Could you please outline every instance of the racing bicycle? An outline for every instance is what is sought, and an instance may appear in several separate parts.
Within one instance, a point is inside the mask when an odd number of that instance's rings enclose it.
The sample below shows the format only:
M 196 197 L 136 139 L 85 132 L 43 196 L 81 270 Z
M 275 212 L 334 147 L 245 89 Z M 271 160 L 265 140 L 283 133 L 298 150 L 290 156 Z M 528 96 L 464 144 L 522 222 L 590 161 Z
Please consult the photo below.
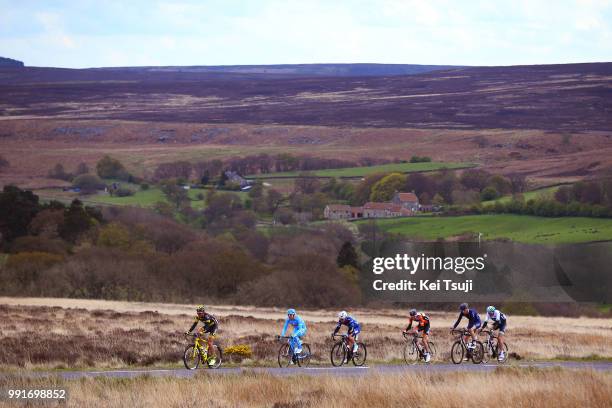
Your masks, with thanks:
M 365 364 L 367 355 L 367 349 L 364 343 L 355 340 L 358 347 L 357 351 L 349 350 L 348 341 L 348 337 L 345 333 L 341 335 L 334 335 L 333 338 L 340 337 L 341 339 L 335 343 L 332 347 L 330 355 L 332 366 L 339 367 L 351 360 L 355 366 L 362 366 Z
M 425 361 L 425 352 L 424 345 L 418 340 L 423 338 L 416 333 L 412 334 L 404 332 L 403 337 L 405 338 L 406 342 L 403 353 L 405 362 L 408 364 L 413 364 L 420 361 Z M 434 342 L 428 340 L 428 344 L 430 352 L 430 358 L 433 359 L 436 354 L 436 348 Z
M 474 364 L 479 364 L 483 361 L 484 349 L 482 342 L 476 340 L 473 349 L 468 348 L 464 338 L 467 336 L 471 336 L 467 330 L 463 329 L 464 330 L 451 330 L 451 334 L 457 335 L 456 339 L 451 348 L 451 359 L 454 364 L 460 364 L 467 357 L 468 361 L 471 359 Z
M 307 343 L 302 343 L 302 351 L 299 353 L 295 353 L 293 347 L 291 343 L 291 337 L 285 336 L 277 336 L 277 340 L 286 340 L 288 341 L 281 346 L 278 352 L 278 363 L 281 368 L 288 367 L 291 363 L 296 364 L 301 367 L 308 367 L 312 356 L 311 351 L 310 345 Z
M 185 334 L 185 336 L 191 343 L 186 348 L 183 355 L 183 361 L 186 368 L 190 370 L 198 369 L 200 363 L 205 365 L 209 368 L 215 369 L 221 366 L 222 360 L 222 348 L 215 344 L 213 346 L 213 350 L 209 353 L 207 341 L 201 335 L 193 333 Z
M 484 330 L 481 332 L 487 334 L 487 339 L 484 344 L 483 362 L 487 363 L 492 358 L 497 358 L 499 363 L 506 363 L 508 356 L 508 347 L 506 342 L 504 342 L 503 347 L 505 353 L 503 359 L 499 359 L 499 348 L 498 337 L 494 334 L 493 330 Z

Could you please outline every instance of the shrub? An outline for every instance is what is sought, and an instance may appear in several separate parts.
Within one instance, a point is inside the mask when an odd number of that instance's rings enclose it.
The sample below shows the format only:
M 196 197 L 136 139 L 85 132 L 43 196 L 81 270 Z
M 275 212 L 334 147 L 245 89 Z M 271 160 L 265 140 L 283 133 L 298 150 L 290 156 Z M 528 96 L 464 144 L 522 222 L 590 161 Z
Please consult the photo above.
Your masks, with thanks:
M 98 177 L 94 175 L 88 174 L 85 174 L 78 176 L 74 179 L 73 184 L 76 187 L 80 188 L 82 193 L 86 193 L 87 194 L 96 192 L 97 190 L 101 190 L 105 188 L 105 183 Z
M 130 175 L 124 167 L 121 162 L 106 155 L 96 164 L 96 169 L 98 176 L 104 179 L 113 179 L 126 180 L 126 181 L 130 179 Z
M 125 197 L 132 196 L 134 195 L 134 191 L 128 188 L 122 187 L 121 187 L 117 189 L 114 194 L 118 197 Z
M 488 201 L 496 199 L 500 196 L 497 190 L 492 186 L 488 186 L 483 189 L 481 193 L 481 200 L 484 201 Z
M 417 163 L 426 162 L 430 162 L 432 161 L 431 157 L 423 156 L 412 156 L 410 160 L 410 163 Z

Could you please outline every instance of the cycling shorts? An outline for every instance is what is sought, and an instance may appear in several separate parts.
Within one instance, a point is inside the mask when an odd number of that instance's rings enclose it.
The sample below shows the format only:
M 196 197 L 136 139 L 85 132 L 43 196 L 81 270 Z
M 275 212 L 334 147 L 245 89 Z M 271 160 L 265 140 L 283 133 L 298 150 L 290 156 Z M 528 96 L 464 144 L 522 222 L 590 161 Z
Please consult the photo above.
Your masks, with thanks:
M 479 329 L 480 328 L 482 324 L 480 320 L 472 322 L 471 323 L 470 321 L 467 327 L 468 330 L 472 328 L 477 329 Z
M 354 328 L 349 330 L 348 333 L 350 335 L 355 339 L 357 339 L 357 337 L 359 334 L 361 330 L 360 327 L 356 327 Z
M 498 323 L 496 322 L 493 327 L 494 330 L 499 330 L 499 334 L 505 334 L 506 326 L 506 320 L 504 319 Z
M 429 335 L 430 333 L 430 323 L 428 322 L 427 324 L 423 326 L 417 326 L 418 332 L 423 332 L 423 334 Z

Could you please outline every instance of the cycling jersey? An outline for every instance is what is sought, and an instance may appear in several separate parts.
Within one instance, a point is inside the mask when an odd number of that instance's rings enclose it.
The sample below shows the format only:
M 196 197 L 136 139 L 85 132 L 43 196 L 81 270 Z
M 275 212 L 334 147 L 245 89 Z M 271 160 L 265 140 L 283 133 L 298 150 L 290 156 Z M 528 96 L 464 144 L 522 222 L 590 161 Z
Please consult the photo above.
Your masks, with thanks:
M 468 311 L 468 315 L 466 316 L 468 319 L 468 324 L 467 328 L 470 329 L 474 327 L 478 329 L 481 325 L 481 320 L 479 315 L 475 309 L 469 309 Z M 459 316 L 453 327 L 454 330 L 458 325 L 464 316 L 465 315 L 461 312 L 460 312 Z
M 342 325 L 346 325 L 348 329 L 348 333 L 354 335 L 359 334 L 360 332 L 360 324 L 353 318 L 349 316 L 348 316 L 344 319 L 339 320 L 334 332 L 335 335 L 340 329 Z
M 206 313 L 201 317 L 196 315 L 194 322 L 188 332 L 192 332 L 195 328 L 197 326 L 198 322 L 202 322 L 203 327 L 205 333 L 215 334 L 218 328 L 218 322 L 216 318 L 210 314 Z
M 482 329 L 486 328 L 488 321 L 493 321 L 493 329 L 499 329 L 501 334 L 504 334 L 505 329 L 506 325 L 506 315 L 498 310 L 495 310 L 492 316 L 486 313 L 486 318 L 483 324 Z
M 290 343 L 293 350 L 301 349 L 302 345 L 301 339 L 306 333 L 307 329 L 306 325 L 304 321 L 301 317 L 296 314 L 293 319 L 286 318 L 284 326 L 281 333 L 281 337 L 284 337 L 290 324 L 293 328 Z
M 429 330 L 430 325 L 430 321 L 428 316 L 422 313 L 418 313 L 414 316 L 410 316 L 409 324 L 406 329 L 406 331 L 409 331 L 412 327 L 413 321 L 417 321 L 417 327 L 419 331 L 425 331 L 427 335 Z

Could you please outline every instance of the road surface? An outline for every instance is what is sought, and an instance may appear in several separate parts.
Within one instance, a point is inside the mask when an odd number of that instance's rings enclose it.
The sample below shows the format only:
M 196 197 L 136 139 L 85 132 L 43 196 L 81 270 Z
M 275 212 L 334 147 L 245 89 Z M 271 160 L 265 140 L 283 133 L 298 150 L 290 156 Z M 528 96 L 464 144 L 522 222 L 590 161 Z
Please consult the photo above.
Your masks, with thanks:
M 321 375 L 350 376 L 370 374 L 396 374 L 416 372 L 437 372 L 437 373 L 462 371 L 467 372 L 485 372 L 494 370 L 498 367 L 541 368 L 549 368 L 560 367 L 570 369 L 591 369 L 605 371 L 612 371 L 612 362 L 582 362 L 560 361 L 558 362 L 535 362 L 515 363 L 500 365 L 494 363 L 476 365 L 468 362 L 458 365 L 445 363 L 427 365 L 423 364 L 413 365 L 383 365 L 368 367 L 356 367 L 352 366 L 336 367 L 314 366 L 307 368 L 297 368 L 259 367 L 255 368 L 243 367 L 220 368 L 215 370 L 207 369 L 188 370 L 183 368 L 169 369 L 137 369 L 94 371 L 60 371 L 38 372 L 30 371 L 27 375 L 38 376 L 50 376 L 57 375 L 65 379 L 74 379 L 89 377 L 132 378 L 145 375 L 160 377 L 176 377 L 187 378 L 192 377 L 198 373 L 211 375 L 238 374 L 245 372 L 265 373 L 278 376 L 297 375 Z

